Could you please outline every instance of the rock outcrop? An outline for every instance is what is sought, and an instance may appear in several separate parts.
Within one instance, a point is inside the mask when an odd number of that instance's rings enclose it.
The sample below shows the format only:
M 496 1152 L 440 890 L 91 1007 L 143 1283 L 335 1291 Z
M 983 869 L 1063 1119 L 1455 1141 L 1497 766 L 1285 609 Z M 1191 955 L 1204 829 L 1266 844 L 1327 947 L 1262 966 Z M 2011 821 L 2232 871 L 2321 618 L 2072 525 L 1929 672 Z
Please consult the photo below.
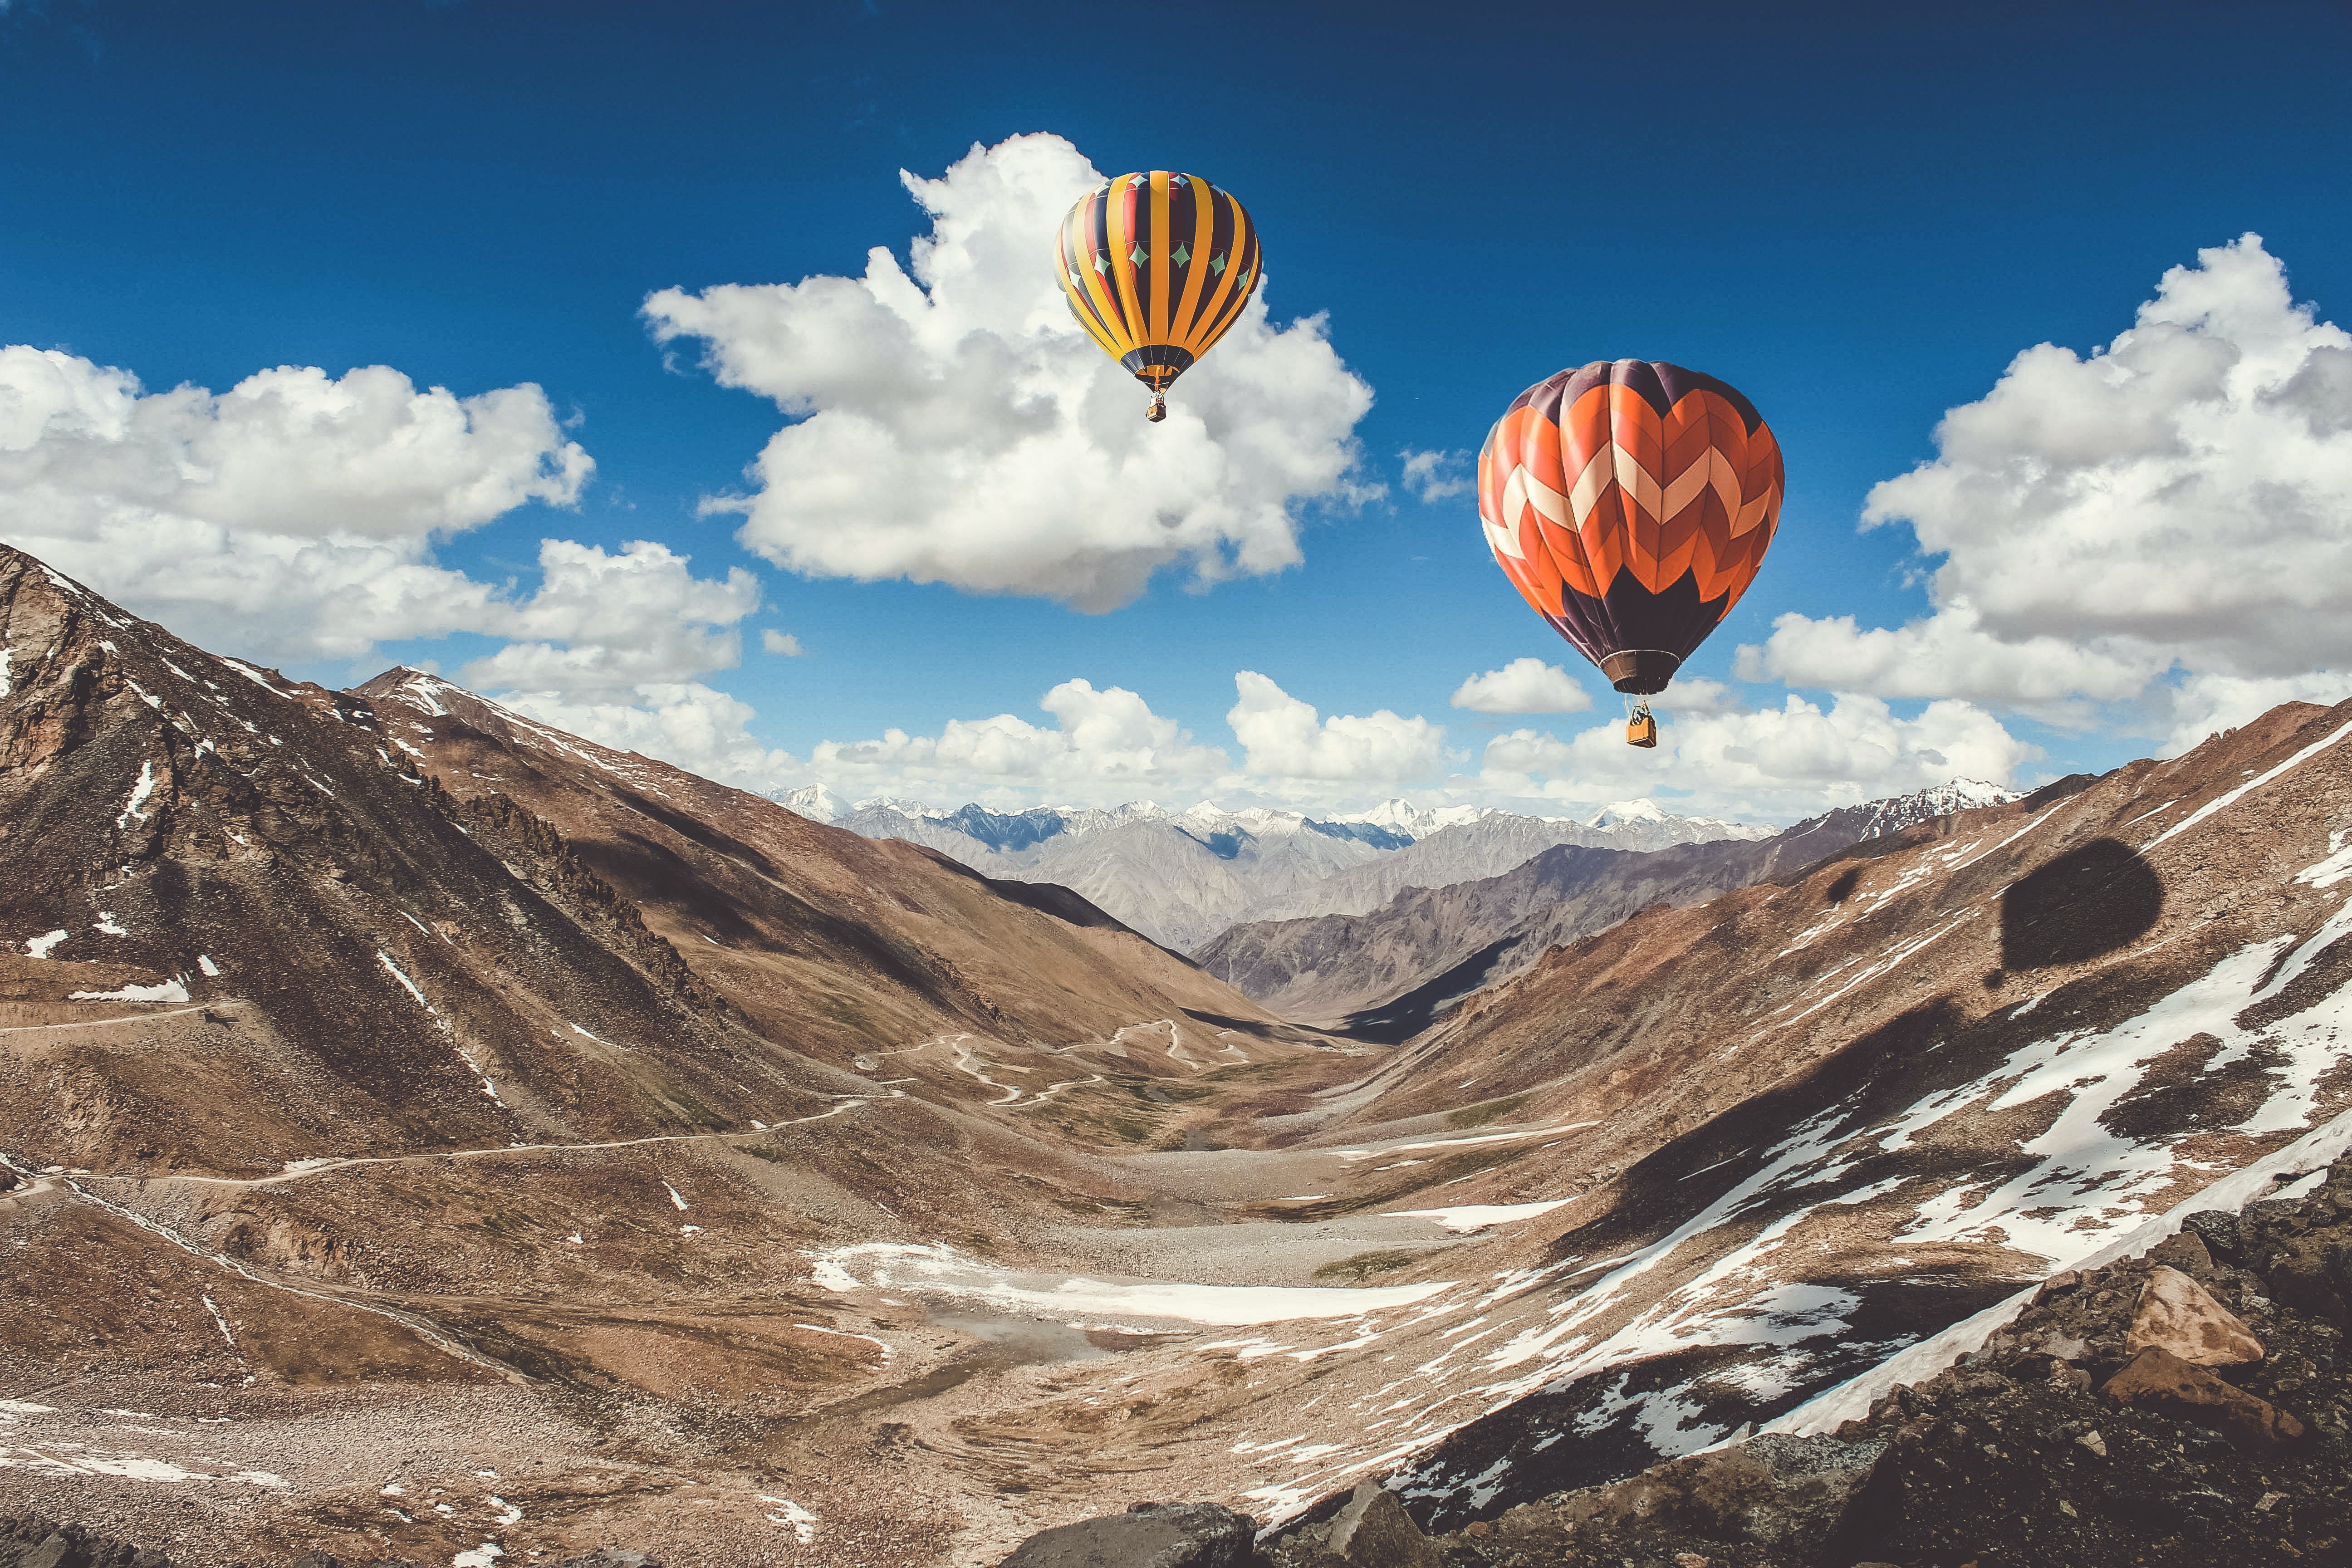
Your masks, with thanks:
M 1001 1568 L 1249 1568 L 1256 1523 L 1250 1517 L 1210 1503 L 1140 1504 L 1125 1513 L 1074 1522 L 1033 1535 L 1003 1562 Z
M 1447 1568 L 1633 1563 L 1641 1568 L 1853 1568 L 1889 1563 L 2014 1568 L 2168 1568 L 2352 1562 L 2352 1375 L 2342 1331 L 2315 1292 L 2342 1297 L 2352 1256 L 2352 1157 L 2345 1158 L 2308 1197 L 2252 1203 L 2242 1215 L 2210 1211 L 2143 1258 L 2053 1277 L 2016 1319 L 1948 1371 L 1893 1391 L 1833 1435 L 1797 1439 L 1771 1434 L 1664 1464 L 1621 1482 L 1553 1494 L 1435 1539 L 1433 1547 Z M 2197 1305 L 2188 1344 L 2260 1342 L 2260 1359 L 2200 1367 L 2160 1342 L 2143 1343 L 2150 1303 Z M 1308 1523 L 1268 1543 L 1268 1556 L 1286 1568 L 1324 1568 L 1322 1523 Z

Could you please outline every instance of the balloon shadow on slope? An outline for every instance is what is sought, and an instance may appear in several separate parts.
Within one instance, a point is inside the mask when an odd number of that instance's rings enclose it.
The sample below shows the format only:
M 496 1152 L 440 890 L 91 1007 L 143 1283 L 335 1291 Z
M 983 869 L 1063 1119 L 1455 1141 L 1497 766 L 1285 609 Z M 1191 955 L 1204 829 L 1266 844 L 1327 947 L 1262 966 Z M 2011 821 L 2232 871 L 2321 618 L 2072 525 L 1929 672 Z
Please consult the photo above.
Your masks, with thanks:
M 2011 885 L 2001 897 L 2000 960 L 2004 971 L 2030 970 L 2085 963 L 2126 947 L 2154 928 L 2162 911 L 2166 888 L 2158 873 L 2129 845 L 2103 837 L 2057 857 Z

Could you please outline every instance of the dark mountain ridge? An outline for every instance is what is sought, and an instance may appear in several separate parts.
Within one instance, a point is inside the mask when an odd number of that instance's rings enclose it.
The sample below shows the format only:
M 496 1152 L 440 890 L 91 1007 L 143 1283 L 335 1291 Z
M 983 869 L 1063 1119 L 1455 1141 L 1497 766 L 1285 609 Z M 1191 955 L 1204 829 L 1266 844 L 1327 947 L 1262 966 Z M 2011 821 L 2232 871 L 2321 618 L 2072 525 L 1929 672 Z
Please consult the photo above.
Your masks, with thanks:
M 1444 1010 L 1470 994 L 1522 970 L 1550 949 L 1608 928 L 1654 904 L 1697 903 L 1724 890 L 1789 874 L 1866 840 L 1882 839 L 1954 808 L 1945 791 L 1930 791 L 1832 810 L 1760 841 L 1725 839 L 1643 851 L 1560 846 L 1544 851 L 1508 873 L 1435 889 L 1409 889 L 1370 913 L 1244 924 L 1228 928 L 1195 952 L 1201 965 L 1275 1011 L 1366 1040 L 1396 1044 L 1430 1026 Z

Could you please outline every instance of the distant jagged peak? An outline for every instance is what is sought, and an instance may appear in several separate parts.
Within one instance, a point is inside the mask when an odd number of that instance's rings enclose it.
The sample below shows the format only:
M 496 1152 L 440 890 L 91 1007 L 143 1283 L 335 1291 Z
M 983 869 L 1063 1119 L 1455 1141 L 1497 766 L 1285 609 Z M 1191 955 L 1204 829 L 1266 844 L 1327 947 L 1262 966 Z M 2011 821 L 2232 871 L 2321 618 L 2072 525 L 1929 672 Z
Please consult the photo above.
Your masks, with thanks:
M 1983 781 L 1959 778 L 1906 795 L 1870 802 L 1863 808 L 1871 814 L 1862 837 L 1865 838 L 1884 837 L 1911 826 L 1956 812 L 2005 804 L 2021 798 L 2019 793 Z
M 1669 816 L 1653 798 L 1643 797 L 1611 803 L 1587 820 L 1587 826 L 1601 828 L 1636 823 L 1654 823 L 1666 821 Z
M 771 797 L 797 815 L 825 824 L 833 824 L 848 816 L 853 808 L 821 782 L 793 789 L 775 791 Z
M 1498 807 L 1461 805 L 1425 808 L 1396 796 L 1368 811 L 1334 816 L 1327 820 L 1342 824 L 1363 824 L 1418 838 L 1446 827 L 1474 823 L 1493 816 L 1510 815 Z

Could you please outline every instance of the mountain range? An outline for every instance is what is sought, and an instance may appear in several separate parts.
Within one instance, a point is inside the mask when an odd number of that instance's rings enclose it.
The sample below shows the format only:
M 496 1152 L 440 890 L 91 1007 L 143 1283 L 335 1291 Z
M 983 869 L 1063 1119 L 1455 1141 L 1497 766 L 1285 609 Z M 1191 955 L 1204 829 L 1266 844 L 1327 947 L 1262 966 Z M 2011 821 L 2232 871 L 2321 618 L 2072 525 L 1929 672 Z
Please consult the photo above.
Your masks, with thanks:
M 1197 950 L 1195 957 L 1211 971 L 1283 1015 L 1395 1044 L 1428 1026 L 1444 1007 L 1517 972 L 1555 947 L 1615 924 L 1654 903 L 1685 904 L 1791 869 L 1926 820 L 2016 799 L 2011 792 L 1969 780 L 1909 795 L 1837 809 L 1773 835 L 1683 843 L 1655 850 L 1554 846 L 1498 875 L 1426 886 L 1406 886 L 1372 910 L 1236 923 Z
M 15 551 L 0 552 L 0 1519 L 44 1514 L 187 1564 L 568 1562 L 598 1548 L 681 1563 L 930 1567 L 995 1563 L 1034 1532 L 1140 1503 L 1192 1499 L 1248 1510 L 1290 1563 L 1322 1562 L 1360 1482 L 1462 1561 L 1495 1563 L 1574 1521 L 1557 1498 L 1661 1496 L 1654 1470 L 1757 1432 L 1905 1507 L 1969 1455 L 2070 1455 L 2105 1431 L 2123 1468 L 2200 1484 L 2312 1561 L 2341 1543 L 2305 1479 L 2352 1466 L 2330 1361 L 2346 1296 L 2334 1196 L 2304 1212 L 2352 1121 L 2352 708 L 2290 703 L 2191 751 L 2010 799 L 1827 819 L 1808 837 L 1543 851 L 1606 860 L 1428 906 L 1525 958 L 1395 1042 L 1306 1028 L 1069 888 L 992 875 L 924 845 L 869 837 L 547 726 L 413 669 L 335 692 L 195 647 Z M 2018 1426 L 1987 1377 L 2075 1401 L 2157 1265 L 2200 1267 L 2184 1246 L 2120 1272 L 2200 1209 L 2246 1210 L 2242 1268 L 2204 1275 L 2271 1344 L 2259 1371 L 2229 1373 L 2309 1428 L 2257 1475 L 2094 1394 Z M 2132 1562 L 2070 1551 L 2157 1518 L 2147 1489 L 2055 1476 L 2049 1534 L 2021 1534 L 2032 1479 L 2009 1468 L 1981 1499 L 1905 1515 L 1903 1562 Z M 1709 898 L 1693 856 L 1711 847 L 1759 858 Z M 1724 1561 L 1852 1566 L 1751 1541 Z M 2154 1562 L 2191 1562 L 2193 1496 Z M 1361 831 L 1439 837 L 1402 816 Z
M 1397 800 L 1361 815 L 1318 819 L 1297 813 L 1255 808 L 1229 813 L 1205 803 L 1179 812 L 1145 801 L 1109 809 L 1041 807 L 1003 814 L 971 804 L 950 812 L 889 798 L 845 804 L 820 784 L 774 795 L 795 812 L 876 838 L 898 838 L 930 847 L 995 878 L 1066 885 L 1139 931 L 1180 951 L 1192 951 L 1236 922 L 1371 910 L 1408 886 L 1433 887 L 1496 875 L 1555 845 L 1644 850 L 1687 843 L 1762 838 L 1773 829 L 1669 814 L 1648 800 L 1618 803 L 1586 819 L 1526 816 L 1489 807 L 1454 806 L 1424 810 Z

